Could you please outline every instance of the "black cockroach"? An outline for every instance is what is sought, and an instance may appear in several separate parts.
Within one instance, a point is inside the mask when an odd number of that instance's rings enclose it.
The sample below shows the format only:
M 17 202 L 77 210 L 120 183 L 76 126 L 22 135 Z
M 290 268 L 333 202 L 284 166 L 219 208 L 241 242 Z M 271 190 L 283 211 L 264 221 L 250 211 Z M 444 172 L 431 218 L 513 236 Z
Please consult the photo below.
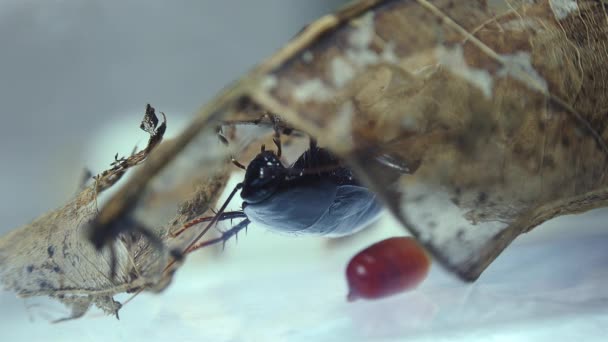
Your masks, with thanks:
M 318 147 L 316 141 L 310 137 L 309 148 L 290 166 L 284 166 L 280 159 L 282 151 L 279 132 L 291 132 L 291 129 L 278 128 L 276 116 L 270 115 L 275 131 L 274 141 L 278 152 L 268 150 L 262 145 L 260 153 L 246 167 L 233 158 L 232 163 L 245 170 L 245 179 L 234 188 L 215 216 L 196 219 L 186 224 L 175 236 L 192 226 L 209 221 L 208 225 L 184 252 L 187 253 L 202 247 L 221 242 L 225 243 L 229 238 L 248 226 L 252 222 L 273 231 L 301 235 L 312 235 L 328 237 L 340 237 L 358 232 L 378 217 L 383 207 L 375 194 L 357 180 L 350 169 L 344 166 L 338 158 L 326 149 Z M 200 243 L 196 243 L 213 225 L 220 221 L 240 218 L 244 219 L 217 238 Z M 240 189 L 243 201 L 242 210 L 225 212 L 227 206 Z M 220 134 L 220 139 L 227 144 L 227 140 Z M 393 163 L 384 163 L 391 167 L 395 167 Z M 258 124 L 259 120 L 250 123 Z

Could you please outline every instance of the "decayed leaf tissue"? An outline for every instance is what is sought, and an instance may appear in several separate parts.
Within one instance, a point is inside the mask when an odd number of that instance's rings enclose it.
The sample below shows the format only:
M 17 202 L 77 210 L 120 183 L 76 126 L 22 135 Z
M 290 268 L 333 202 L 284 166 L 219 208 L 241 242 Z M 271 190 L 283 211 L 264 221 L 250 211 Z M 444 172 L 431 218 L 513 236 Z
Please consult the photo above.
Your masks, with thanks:
M 397 0 L 391 1 L 360 1 L 310 24 L 282 49 L 229 87 L 200 110 L 190 125 L 175 139 L 160 144 L 165 125 L 149 106 L 142 126 L 151 136 L 147 148 L 129 157 L 116 160 L 111 169 L 97 176 L 93 183 L 67 204 L 0 238 L 0 275 L 3 285 L 23 296 L 49 295 L 73 307 L 72 318 L 81 316 L 92 303 L 114 315 L 121 306 L 111 298 L 117 293 L 164 289 L 175 271 L 183 261 L 175 251 L 183 251 L 200 232 L 196 228 L 174 238 L 170 233 L 213 207 L 229 176 L 229 155 L 243 155 L 238 148 L 219 150 L 204 148 L 216 140 L 216 128 L 222 120 L 256 119 L 266 112 L 276 114 L 297 130 L 308 134 L 341 157 L 445 268 L 465 280 L 474 281 L 517 236 L 554 217 L 605 206 L 608 198 L 606 175 L 608 126 L 606 118 L 608 11 L 603 1 L 579 0 L 520 0 L 502 1 Z M 132 177 L 97 210 L 96 197 L 130 169 Z M 390 162 L 408 169 L 406 174 L 385 167 Z

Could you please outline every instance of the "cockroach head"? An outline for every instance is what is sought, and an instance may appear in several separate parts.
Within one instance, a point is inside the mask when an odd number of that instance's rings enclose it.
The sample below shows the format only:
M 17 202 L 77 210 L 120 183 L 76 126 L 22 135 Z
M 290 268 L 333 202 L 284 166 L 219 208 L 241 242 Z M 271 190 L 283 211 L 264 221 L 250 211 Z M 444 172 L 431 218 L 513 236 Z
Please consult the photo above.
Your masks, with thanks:
M 263 151 L 254 158 L 247 167 L 241 195 L 244 201 L 248 203 L 258 203 L 272 196 L 285 176 L 285 168 L 276 154 L 272 151 Z

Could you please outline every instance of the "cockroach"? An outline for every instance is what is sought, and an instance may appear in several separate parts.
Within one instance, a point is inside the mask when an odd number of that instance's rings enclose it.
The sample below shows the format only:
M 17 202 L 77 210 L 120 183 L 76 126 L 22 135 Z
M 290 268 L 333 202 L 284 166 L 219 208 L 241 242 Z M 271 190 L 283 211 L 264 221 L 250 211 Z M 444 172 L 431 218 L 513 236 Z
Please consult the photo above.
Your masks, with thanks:
M 353 234 L 361 230 L 378 218 L 383 206 L 374 193 L 356 179 L 352 172 L 339 158 L 329 151 L 318 146 L 315 139 L 310 138 L 309 148 L 290 166 L 285 166 L 280 159 L 282 152 L 279 132 L 290 132 L 294 130 L 276 126 L 276 116 L 270 116 L 275 130 L 274 143 L 277 149 L 276 153 L 261 146 L 261 151 L 246 167 L 232 158 L 233 165 L 245 170 L 244 180 L 236 185 L 215 216 L 197 219 L 188 223 L 173 235 L 178 235 L 186 229 L 201 222 L 210 222 L 184 253 L 188 253 L 196 249 L 212 244 L 226 241 L 253 222 L 272 231 L 298 235 L 311 235 L 327 237 L 340 237 Z M 243 220 L 217 238 L 200 243 L 196 243 L 216 222 L 242 218 Z M 225 212 L 227 206 L 239 190 L 243 202 L 241 210 Z M 407 170 L 403 167 L 384 162 L 385 157 L 377 159 L 389 167 Z M 227 139 L 221 135 L 221 129 L 218 129 L 220 139 L 227 144 Z
M 350 260 L 346 269 L 346 277 L 349 289 L 347 300 L 352 301 L 360 298 L 369 299 L 376 299 L 389 296 L 415 288 L 425 279 L 430 267 L 430 258 L 422 247 L 412 237 L 393 237 L 376 243 L 368 247 L 357 254 Z

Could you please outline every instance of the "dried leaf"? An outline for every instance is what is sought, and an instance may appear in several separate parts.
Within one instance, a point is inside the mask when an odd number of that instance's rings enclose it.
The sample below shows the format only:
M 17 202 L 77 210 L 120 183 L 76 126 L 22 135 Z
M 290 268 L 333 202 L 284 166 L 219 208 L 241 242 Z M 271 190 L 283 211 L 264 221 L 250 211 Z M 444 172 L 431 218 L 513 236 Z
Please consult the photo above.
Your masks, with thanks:
M 115 158 L 111 168 L 96 176 L 93 184 L 85 188 L 67 204 L 42 216 L 29 224 L 14 230 L 0 239 L 0 279 L 4 287 L 24 297 L 46 295 L 57 299 L 72 308 L 71 316 L 57 321 L 83 316 L 92 304 L 109 314 L 117 315 L 121 305 L 112 298 L 115 294 L 135 291 L 143 288 L 159 290 L 168 284 L 169 278 L 162 273 L 167 263 L 167 255 L 151 246 L 148 240 L 135 232 L 124 231 L 113 244 L 117 253 L 117 271 L 114 279 L 109 278 L 111 261 L 110 250 L 104 250 L 100 253 L 88 239 L 90 222 L 97 216 L 96 201 L 98 194 L 114 185 L 129 169 L 142 163 L 153 149 L 161 142 L 166 126 L 166 120 L 163 113 L 163 121 L 159 127 L 153 108 L 148 105 L 141 128 L 150 134 L 150 140 L 146 148 L 126 158 Z M 180 225 L 195 216 L 202 214 L 223 188 L 228 176 L 224 173 L 216 176 L 207 176 L 201 174 L 191 193 L 193 198 L 183 204 L 173 222 L 155 232 L 167 243 L 171 240 L 167 233 L 172 225 Z
M 140 128 L 141 129 L 153 136 L 155 135 L 156 128 L 158 124 L 158 119 L 156 115 L 155 110 L 153 107 L 148 104 L 147 104 L 144 118 L 141 123 Z

